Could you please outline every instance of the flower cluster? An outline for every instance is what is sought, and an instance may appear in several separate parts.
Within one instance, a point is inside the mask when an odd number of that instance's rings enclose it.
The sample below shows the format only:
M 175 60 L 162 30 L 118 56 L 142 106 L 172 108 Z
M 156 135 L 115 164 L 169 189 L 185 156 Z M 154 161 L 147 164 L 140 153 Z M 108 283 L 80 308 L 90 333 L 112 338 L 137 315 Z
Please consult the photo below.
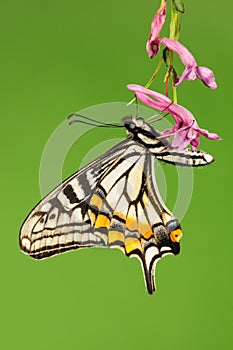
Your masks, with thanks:
M 193 149 L 196 149 L 199 144 L 200 140 L 200 133 L 209 139 L 218 140 L 222 139 L 216 134 L 200 128 L 197 123 L 192 113 L 182 106 L 177 104 L 173 103 L 173 101 L 166 96 L 154 91 L 145 88 L 139 85 L 131 84 L 126 86 L 129 90 L 133 90 L 137 98 L 138 98 L 145 104 L 157 110 L 162 111 L 166 110 L 174 119 L 176 123 L 173 128 L 165 130 L 163 134 L 168 136 L 174 133 L 175 135 L 171 146 L 178 148 L 178 150 L 182 149 L 186 147 L 191 144 Z M 154 98 L 152 100 L 148 95 Z
M 170 28 L 173 28 L 173 35 L 170 30 L 170 38 L 164 37 L 160 38 L 160 33 L 166 19 L 167 4 L 167 0 L 162 0 L 162 4 L 155 15 L 152 22 L 151 31 L 146 46 L 147 53 L 151 59 L 158 54 L 162 44 L 165 48 L 164 52 L 168 49 L 171 54 L 176 53 L 185 66 L 184 70 L 179 79 L 171 63 L 169 68 L 167 81 L 169 84 L 169 75 L 171 71 L 173 72 L 175 79 L 173 79 L 173 89 L 177 88 L 184 80 L 184 79 L 191 80 L 198 78 L 209 88 L 216 89 L 217 85 L 215 80 L 214 73 L 209 68 L 200 66 L 199 67 L 195 59 L 188 49 L 178 41 L 176 40 L 179 35 L 179 20 L 178 22 L 179 11 L 184 12 L 175 6 L 173 0 L 172 1 L 173 17 L 171 21 Z M 135 84 L 127 85 L 128 89 L 133 90 L 137 98 L 147 105 L 158 110 L 170 113 L 174 119 L 176 124 L 170 129 L 164 131 L 164 135 L 174 135 L 172 146 L 178 149 L 182 149 L 186 147 L 190 144 L 194 150 L 198 147 L 200 140 L 200 134 L 210 139 L 217 140 L 221 139 L 217 134 L 211 133 L 206 130 L 199 127 L 193 115 L 185 108 L 174 102 L 166 96 Z M 166 89 L 166 95 L 168 95 L 168 89 Z M 181 5 L 181 1 L 176 2 Z M 147 88 L 150 84 L 146 84 Z M 150 83 L 154 80 L 152 79 Z

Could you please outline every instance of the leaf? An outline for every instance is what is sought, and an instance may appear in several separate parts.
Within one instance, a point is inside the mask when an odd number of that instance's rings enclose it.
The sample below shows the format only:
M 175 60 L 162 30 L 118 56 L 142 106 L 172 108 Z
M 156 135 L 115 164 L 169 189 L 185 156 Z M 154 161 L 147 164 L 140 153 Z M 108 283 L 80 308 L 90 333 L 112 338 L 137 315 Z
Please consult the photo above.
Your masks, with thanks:
M 175 85 L 178 80 L 178 75 L 175 69 L 173 68 L 172 74 L 173 80 L 173 85 Z
M 168 68 L 170 65 L 170 50 L 166 47 L 163 51 L 163 58 L 166 65 Z

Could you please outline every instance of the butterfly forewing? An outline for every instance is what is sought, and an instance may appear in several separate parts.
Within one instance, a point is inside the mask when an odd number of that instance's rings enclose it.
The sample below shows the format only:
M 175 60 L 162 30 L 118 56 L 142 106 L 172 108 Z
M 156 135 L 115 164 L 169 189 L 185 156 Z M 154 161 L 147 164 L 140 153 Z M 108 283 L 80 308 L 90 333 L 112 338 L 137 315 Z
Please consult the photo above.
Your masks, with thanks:
M 26 219 L 21 229 L 20 238 L 20 244 L 21 248 L 25 253 L 30 254 L 33 258 L 40 259 L 60 253 L 68 250 L 77 249 L 84 246 L 104 245 L 99 239 L 95 239 L 95 244 L 93 244 L 93 229 L 90 218 L 88 214 L 88 204 L 93 192 L 95 192 L 97 184 L 101 176 L 122 152 L 125 147 L 118 144 L 112 154 L 111 150 L 106 154 L 98 158 L 63 182 L 36 206 Z

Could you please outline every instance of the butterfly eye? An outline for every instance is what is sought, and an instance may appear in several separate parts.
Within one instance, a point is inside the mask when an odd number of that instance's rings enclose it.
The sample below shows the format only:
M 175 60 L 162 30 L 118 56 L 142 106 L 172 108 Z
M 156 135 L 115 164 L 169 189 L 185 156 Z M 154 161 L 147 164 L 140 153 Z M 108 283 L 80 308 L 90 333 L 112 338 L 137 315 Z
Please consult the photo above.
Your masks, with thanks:
M 136 126 L 135 123 L 130 123 L 129 125 L 130 129 L 135 129 Z
M 181 229 L 179 229 L 172 231 L 170 234 L 170 238 L 172 241 L 173 242 L 179 242 L 182 236 L 182 232 Z

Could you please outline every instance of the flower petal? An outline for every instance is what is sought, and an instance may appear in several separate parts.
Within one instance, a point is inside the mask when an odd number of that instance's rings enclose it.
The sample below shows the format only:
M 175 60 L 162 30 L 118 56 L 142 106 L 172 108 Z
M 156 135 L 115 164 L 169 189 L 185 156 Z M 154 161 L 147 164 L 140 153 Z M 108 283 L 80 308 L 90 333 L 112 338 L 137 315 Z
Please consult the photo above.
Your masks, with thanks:
M 154 41 L 152 42 L 149 38 L 146 44 L 146 49 L 149 56 L 151 58 L 156 55 L 157 55 L 159 51 L 159 47 L 160 43 L 159 39 L 152 40 Z
M 213 71 L 206 67 L 197 66 L 196 69 L 196 74 L 199 79 L 208 87 L 212 89 L 216 89 L 217 87 L 217 86 L 214 75 Z
M 218 135 L 214 133 L 212 133 L 205 129 L 198 128 L 197 131 L 201 134 L 207 138 L 214 140 L 222 140 L 222 138 Z
M 163 38 L 159 40 L 161 43 L 172 51 L 177 53 L 179 56 L 181 60 L 186 67 L 184 71 L 181 76 L 174 85 L 176 87 L 180 85 L 184 79 L 190 80 L 194 80 L 197 77 L 208 87 L 212 89 L 216 89 L 217 87 L 213 71 L 206 67 L 204 67 L 198 66 L 196 61 L 192 54 L 190 53 L 188 49 L 179 42 L 178 41 L 167 38 Z
M 187 131 L 182 131 L 184 132 L 177 132 L 175 136 L 174 137 L 172 144 L 172 145 L 174 148 L 178 148 L 179 147 L 181 149 L 186 147 L 190 144 L 190 140 L 191 139 L 187 138 Z
M 195 149 L 199 146 L 200 140 L 200 135 L 201 134 L 197 133 L 195 138 L 193 139 L 192 140 L 190 143 L 192 145 L 192 149 L 195 150 L 197 150 Z
M 148 89 L 136 84 L 130 84 L 126 86 L 129 90 L 133 90 L 138 98 L 144 103 L 150 107 L 157 109 L 161 111 L 165 111 L 171 114 L 176 122 L 177 124 L 181 123 L 181 128 L 182 126 L 183 125 L 188 125 L 192 124 L 195 119 L 191 112 L 187 110 L 187 109 L 180 105 L 173 103 L 173 101 L 166 96 L 157 92 Z M 154 101 L 147 96 L 145 95 L 148 95 L 152 97 L 158 101 L 158 102 Z
M 133 90 L 135 93 L 140 92 L 138 93 L 146 94 L 154 98 L 160 102 L 162 102 L 168 104 L 168 105 L 172 103 L 172 99 L 171 101 L 169 98 L 162 94 L 146 88 L 141 86 L 137 84 L 128 84 L 127 87 L 129 90 Z
M 189 80 L 193 80 L 197 77 L 195 76 L 197 75 L 193 74 L 193 69 L 191 68 L 186 69 L 188 68 L 186 68 L 182 74 L 180 78 L 178 78 L 178 79 L 174 85 L 174 87 L 176 87 L 180 85 L 183 81 L 185 79 Z
M 177 148 L 177 152 L 178 151 L 182 150 L 189 146 L 190 142 L 190 140 L 186 138 L 187 139 L 183 139 L 180 143 L 176 148 Z M 172 146 L 174 147 L 173 143 L 172 141 Z
M 146 95 L 139 92 L 135 92 L 136 97 L 140 99 L 143 103 L 150 107 L 160 111 L 164 111 L 162 110 L 166 109 L 166 105 L 163 104 L 165 103 L 157 102 L 153 100 L 149 97 Z
M 159 50 L 159 43 L 160 45 L 159 36 L 162 28 L 166 18 L 166 0 L 164 2 L 156 13 L 153 19 L 151 26 L 151 32 L 148 40 L 146 45 L 146 49 L 149 56 L 151 58 L 157 54 Z
M 176 123 L 180 123 L 180 127 L 185 126 L 193 125 L 193 123 L 195 120 L 195 119 L 191 112 L 184 107 L 178 104 L 172 103 L 167 109 L 168 113 L 170 113 L 173 117 L 176 122 Z
M 173 127 L 164 131 L 163 134 L 166 137 L 173 136 L 171 135 L 175 133 L 173 141 L 171 146 L 180 150 L 186 147 L 190 144 L 194 150 L 198 147 L 200 140 L 200 134 L 210 139 L 217 140 L 222 140 L 216 133 L 211 133 L 207 130 L 199 128 L 197 122 L 191 112 L 182 106 L 174 103 L 168 97 L 163 95 L 159 93 L 145 88 L 139 85 L 135 84 L 130 84 L 126 86 L 129 90 L 133 90 L 135 94 L 142 102 L 148 106 L 160 111 L 166 111 L 171 114 L 174 119 L 176 123 Z M 148 97 L 151 96 L 152 98 Z
M 195 59 L 188 49 L 179 42 L 175 40 L 167 38 L 163 38 L 159 41 L 161 41 L 161 43 L 172 51 L 177 53 L 179 56 L 184 65 L 189 68 L 197 66 L 196 60 Z
M 166 18 L 166 0 L 164 2 L 158 10 L 155 15 L 152 21 L 151 28 L 152 39 L 155 38 L 159 37 L 160 33 L 161 30 Z

